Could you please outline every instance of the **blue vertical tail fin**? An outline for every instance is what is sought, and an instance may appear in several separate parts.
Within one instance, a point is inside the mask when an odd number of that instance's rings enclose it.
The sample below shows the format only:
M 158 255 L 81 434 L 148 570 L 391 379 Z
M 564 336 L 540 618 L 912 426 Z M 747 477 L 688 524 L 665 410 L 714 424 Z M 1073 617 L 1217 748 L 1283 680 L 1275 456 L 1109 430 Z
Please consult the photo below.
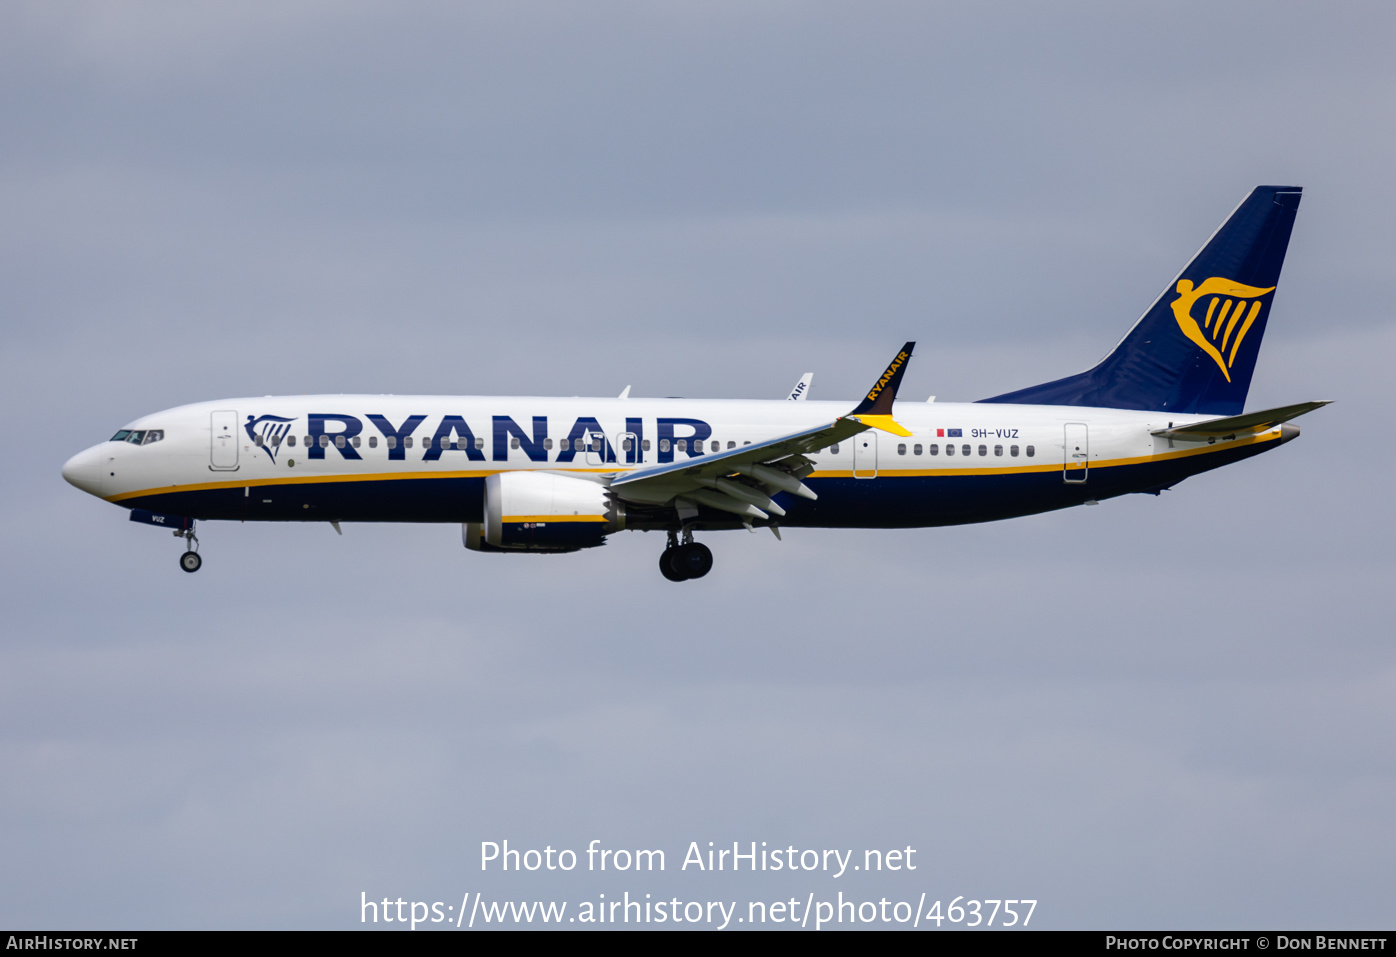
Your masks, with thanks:
M 1086 372 L 979 401 L 1001 403 L 1086 406 L 1186 413 L 1233 415 L 1242 412 L 1301 196 L 1301 187 L 1259 186 L 1251 192 L 1104 361 Z

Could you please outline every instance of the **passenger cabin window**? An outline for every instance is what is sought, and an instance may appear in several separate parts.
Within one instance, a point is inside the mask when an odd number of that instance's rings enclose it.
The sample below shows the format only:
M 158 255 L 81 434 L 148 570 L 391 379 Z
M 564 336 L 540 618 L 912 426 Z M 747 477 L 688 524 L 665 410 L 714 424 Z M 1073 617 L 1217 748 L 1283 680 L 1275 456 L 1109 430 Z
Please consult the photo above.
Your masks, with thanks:
M 675 442 L 677 451 L 682 452 L 687 452 L 687 439 L 679 439 Z
M 297 444 L 297 437 L 293 435 L 288 435 L 286 440 L 288 447 L 294 448 Z
M 907 447 L 905 443 L 899 443 L 897 447 L 897 453 L 903 456 L 907 454 Z
M 659 443 L 659 450 L 662 452 L 666 452 L 670 451 L 670 440 L 666 439 L 661 439 Z
M 368 442 L 369 448 L 377 448 L 378 440 L 376 436 L 370 436 Z
M 262 435 L 255 435 L 253 438 L 253 445 L 260 448 L 264 444 Z
M 510 448 L 517 451 L 520 447 L 520 442 L 518 437 L 512 437 L 510 443 Z
M 734 449 L 736 445 L 735 441 L 728 440 L 727 445 L 727 449 Z
M 553 440 L 550 438 L 544 438 L 544 449 L 548 451 L 552 450 L 554 446 Z
M 922 453 L 922 444 L 915 444 L 913 447 L 913 454 L 919 457 Z
M 994 445 L 994 456 L 1003 456 L 1003 445 Z
M 1027 445 L 1025 451 L 1027 457 L 1034 457 L 1035 453 L 1034 445 Z
M 933 443 L 928 445 L 928 453 L 933 456 L 939 455 L 939 448 L 938 443 Z
M 1009 450 L 1010 456 L 1015 457 L 1019 456 L 1019 446 L 1015 445 L 1011 445 Z
M 361 446 L 361 439 L 359 436 L 355 436 L 351 439 L 353 447 L 357 448 Z
M 336 435 L 334 441 L 337 448 L 344 448 L 346 444 L 345 437 L 342 435 Z
M 475 440 L 475 446 L 477 450 L 482 450 L 484 447 L 484 439 L 478 436 Z
M 955 453 L 955 446 L 952 444 L 947 444 L 945 451 L 948 456 L 953 456 Z
M 406 436 L 403 440 L 404 448 L 413 448 L 413 436 Z
M 978 454 L 981 456 L 987 456 L 987 445 L 978 445 Z
M 643 439 L 641 442 L 641 451 L 650 451 L 651 447 L 651 443 L 649 439 Z
M 397 436 L 386 436 L 386 448 L 393 449 L 397 447 L 398 441 Z
M 961 449 L 962 455 L 969 456 L 971 453 L 971 446 L 968 444 L 964 444 Z
M 840 444 L 835 444 L 830 447 L 830 452 L 835 455 L 838 455 L 840 450 Z

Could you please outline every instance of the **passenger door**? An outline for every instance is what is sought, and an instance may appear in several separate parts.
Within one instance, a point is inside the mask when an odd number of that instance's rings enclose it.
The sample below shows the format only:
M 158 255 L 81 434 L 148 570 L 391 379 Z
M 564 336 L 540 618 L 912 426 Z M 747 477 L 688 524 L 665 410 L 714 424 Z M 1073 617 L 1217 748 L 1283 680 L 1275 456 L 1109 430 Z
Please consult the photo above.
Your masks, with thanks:
M 870 429 L 855 435 L 852 439 L 854 446 L 854 477 L 860 479 L 870 479 L 876 477 L 877 471 L 877 432 Z
M 211 412 L 211 451 L 210 470 L 236 470 L 238 466 L 237 412 L 233 409 Z
M 1068 483 L 1085 483 L 1088 477 L 1089 445 L 1088 426 L 1083 423 L 1066 423 L 1064 427 L 1064 465 L 1063 480 Z

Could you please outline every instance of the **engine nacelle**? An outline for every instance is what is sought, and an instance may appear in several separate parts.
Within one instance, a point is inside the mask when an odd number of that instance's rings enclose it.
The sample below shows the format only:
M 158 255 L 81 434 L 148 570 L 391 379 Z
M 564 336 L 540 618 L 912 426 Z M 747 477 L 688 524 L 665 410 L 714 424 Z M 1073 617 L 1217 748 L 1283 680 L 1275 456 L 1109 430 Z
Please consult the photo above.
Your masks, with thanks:
M 484 496 L 484 524 L 466 523 L 463 530 L 465 547 L 479 551 L 535 552 L 567 552 L 603 545 L 607 535 L 624 528 L 624 505 L 610 496 L 604 486 L 587 480 L 550 473 L 527 471 L 511 471 L 486 477 Z

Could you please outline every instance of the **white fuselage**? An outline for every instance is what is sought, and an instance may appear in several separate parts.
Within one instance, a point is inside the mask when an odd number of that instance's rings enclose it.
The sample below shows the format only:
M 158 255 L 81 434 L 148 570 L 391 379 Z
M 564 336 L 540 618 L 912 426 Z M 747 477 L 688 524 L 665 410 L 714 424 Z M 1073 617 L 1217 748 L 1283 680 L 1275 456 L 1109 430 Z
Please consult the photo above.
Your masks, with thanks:
M 124 431 L 161 431 L 162 439 L 144 445 L 108 440 L 72 458 L 64 475 L 85 491 L 116 503 L 208 519 L 466 521 L 479 508 L 476 501 L 451 502 L 473 493 L 465 481 L 516 470 L 544 470 L 599 477 L 672 461 L 699 460 L 705 455 L 831 422 L 848 411 L 847 402 L 800 401 L 433 396 L 318 395 L 230 399 L 188 405 L 142 417 L 124 426 Z M 841 490 L 820 507 L 795 508 L 785 524 L 872 525 L 944 524 L 1022 514 L 1148 488 L 1153 470 L 1167 481 L 1222 464 L 1216 453 L 1278 441 L 1280 429 L 1217 444 L 1172 442 L 1151 432 L 1214 418 L 1098 408 L 900 401 L 893 416 L 912 436 L 902 437 L 873 430 L 809 456 L 815 467 L 805 481 L 818 492 Z M 950 511 L 942 516 L 936 502 L 907 502 L 917 489 L 940 496 Z M 974 480 L 1031 476 L 1040 480 L 1023 486 Z M 417 503 L 393 503 L 394 495 L 416 497 Z M 880 508 L 879 488 L 894 492 Z

